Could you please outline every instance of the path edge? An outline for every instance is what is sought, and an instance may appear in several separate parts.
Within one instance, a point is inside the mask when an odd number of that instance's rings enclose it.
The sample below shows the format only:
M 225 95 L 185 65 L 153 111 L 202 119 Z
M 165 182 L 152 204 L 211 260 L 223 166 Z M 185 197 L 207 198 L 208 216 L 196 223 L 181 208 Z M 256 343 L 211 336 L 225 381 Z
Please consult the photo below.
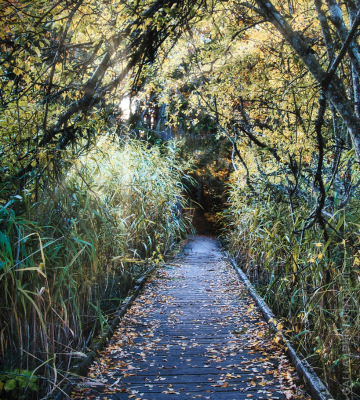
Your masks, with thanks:
M 314 400 L 334 400 L 330 393 L 313 369 L 305 359 L 301 360 L 292 346 L 289 340 L 285 338 L 280 329 L 279 331 L 273 321 L 275 321 L 275 316 L 266 303 L 256 291 L 246 275 L 231 256 L 225 251 L 224 252 L 233 267 L 246 287 L 250 295 L 262 312 L 267 322 L 272 328 L 276 330 L 277 334 L 280 338 L 285 348 L 286 353 L 289 357 L 298 374 L 304 381 L 311 395 Z
M 85 359 L 77 365 L 70 371 L 74 378 L 68 377 L 68 382 L 64 388 L 57 387 L 57 393 L 51 397 L 54 400 L 65 400 L 70 398 L 72 389 L 79 383 L 79 379 L 84 377 L 88 374 L 88 369 L 101 351 L 105 348 L 108 343 L 108 341 L 112 336 L 129 308 L 140 293 L 144 285 L 147 280 L 155 270 L 157 266 L 153 267 L 137 280 L 133 289 L 132 294 L 125 298 L 118 311 L 115 318 L 111 323 L 98 338 L 94 344 L 90 346 Z

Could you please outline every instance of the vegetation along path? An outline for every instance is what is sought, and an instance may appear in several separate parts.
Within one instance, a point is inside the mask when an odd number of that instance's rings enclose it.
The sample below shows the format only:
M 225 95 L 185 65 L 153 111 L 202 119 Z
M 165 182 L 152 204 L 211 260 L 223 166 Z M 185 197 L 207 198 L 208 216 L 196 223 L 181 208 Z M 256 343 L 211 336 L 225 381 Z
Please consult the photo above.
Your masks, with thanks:
M 221 252 L 218 243 L 215 239 L 203 236 L 194 236 L 188 243 L 182 256 L 176 259 L 176 263 L 159 270 L 145 288 L 125 317 L 108 346 L 91 368 L 89 378 L 95 381 L 95 385 L 81 384 L 72 394 L 74 399 L 166 399 L 170 398 L 187 399 L 195 398 L 212 399 L 296 399 L 309 398 L 302 391 L 293 368 L 289 363 L 281 347 L 239 280 L 236 274 Z

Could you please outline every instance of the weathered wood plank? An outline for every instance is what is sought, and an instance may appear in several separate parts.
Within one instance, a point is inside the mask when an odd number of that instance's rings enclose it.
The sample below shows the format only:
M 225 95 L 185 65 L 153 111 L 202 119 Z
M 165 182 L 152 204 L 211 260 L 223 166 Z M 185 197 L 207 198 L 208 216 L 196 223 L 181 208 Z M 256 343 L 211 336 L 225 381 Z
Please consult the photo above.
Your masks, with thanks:
M 283 349 L 274 340 L 274 336 L 242 286 L 233 270 L 225 260 L 216 241 L 206 237 L 195 237 L 194 241 L 189 241 L 184 255 L 167 269 L 160 270 L 155 278 L 145 286 L 145 290 L 125 317 L 100 359 L 93 364 L 88 376 L 99 385 L 89 388 L 79 385 L 73 396 L 112 400 L 125 399 L 157 400 L 173 398 L 180 399 L 265 399 L 308 398 L 295 383 L 296 376 L 283 353 Z

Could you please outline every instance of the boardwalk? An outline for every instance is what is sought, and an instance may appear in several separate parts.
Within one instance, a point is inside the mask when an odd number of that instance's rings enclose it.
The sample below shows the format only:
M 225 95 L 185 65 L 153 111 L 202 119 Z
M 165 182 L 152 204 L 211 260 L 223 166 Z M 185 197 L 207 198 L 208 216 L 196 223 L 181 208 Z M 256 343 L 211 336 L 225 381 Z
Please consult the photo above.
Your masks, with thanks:
M 180 399 L 309 399 L 302 392 L 293 369 L 289 364 L 281 348 L 239 281 L 235 272 L 224 258 L 215 239 L 197 236 L 187 244 L 184 255 L 173 264 L 163 269 L 149 282 L 124 319 L 108 347 L 91 369 L 88 377 L 103 384 L 94 386 L 80 385 L 73 395 L 73 399 L 100 399 L 104 400 L 127 399 L 143 400 Z

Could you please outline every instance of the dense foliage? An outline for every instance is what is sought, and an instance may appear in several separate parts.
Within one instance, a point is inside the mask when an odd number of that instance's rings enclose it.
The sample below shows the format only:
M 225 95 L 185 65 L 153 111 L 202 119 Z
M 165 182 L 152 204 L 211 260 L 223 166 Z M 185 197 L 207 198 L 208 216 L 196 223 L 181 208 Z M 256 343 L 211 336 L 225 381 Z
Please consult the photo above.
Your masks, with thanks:
M 3 248 L 1 281 L 8 304 L 2 312 L 25 310 L 4 320 L 2 348 L 23 348 L 18 344 L 33 328 L 29 321 L 39 320 L 43 333 L 41 345 L 46 357 L 40 358 L 50 366 L 56 334 L 48 331 L 52 318 L 65 321 L 62 330 L 80 332 L 80 319 L 73 322 L 71 329 L 58 303 L 42 304 L 49 291 L 42 279 L 50 280 L 46 269 L 51 259 L 80 271 L 105 266 L 109 257 L 147 257 L 157 238 L 167 249 L 179 227 L 170 216 L 171 205 L 180 194 L 178 169 L 169 165 L 176 160 L 150 147 L 174 135 L 190 137 L 195 145 L 205 136 L 209 150 L 192 148 L 200 170 L 194 174 L 201 185 L 215 175 L 220 181 L 231 172 L 226 236 L 231 250 L 244 264 L 245 270 L 260 284 L 267 299 L 285 320 L 288 331 L 317 368 L 321 366 L 322 376 L 335 393 L 345 396 L 359 384 L 359 253 L 360 69 L 359 28 L 360 22 L 360 4 L 358 0 L 272 0 L 228 1 L 184 0 L 102 1 L 98 0 L 18 1 L 0 0 L 0 61 L 1 89 L 0 146 L 1 160 L 0 203 L 2 207 L 1 227 Z M 101 148 L 90 150 L 101 139 L 108 143 L 148 134 L 149 149 L 134 141 L 129 151 L 122 144 L 119 156 L 134 155 L 125 163 L 104 157 Z M 125 124 L 121 101 L 127 96 L 138 111 Z M 169 205 L 168 214 L 160 215 L 150 196 L 151 190 Z M 135 173 L 140 166 L 152 184 L 142 180 L 139 189 Z M 81 306 L 99 310 L 88 291 Z M 231 159 L 219 151 L 225 141 L 232 151 Z M 162 180 L 164 168 L 173 178 L 169 186 Z M 72 276 L 83 273 L 65 268 L 71 289 Z M 136 202 L 127 191 L 128 184 L 140 196 Z M 29 365 L 15 365 L 18 371 L 33 368 Z M 85 343 L 81 333 L 73 342 Z M 37 354 L 39 343 L 31 350 L 30 354 Z M 51 279 L 59 279 L 55 268 Z M 17 332 L 10 341 L 8 332 Z M 131 179 L 125 167 L 135 174 Z
M 63 180 L 43 194 L 40 202 L 34 203 L 31 193 L 25 192 L 0 208 L 1 227 L 0 242 L 1 271 L 0 280 L 0 300 L 2 305 L 0 313 L 1 348 L 2 361 L 11 375 L 0 375 L 1 388 L 18 398 L 22 397 L 25 389 L 34 390 L 38 388 L 36 381 L 28 387 L 29 380 L 38 375 L 43 377 L 41 389 L 51 389 L 63 379 L 65 373 L 73 363 L 78 363 L 92 339 L 106 327 L 137 278 L 153 264 L 160 264 L 164 256 L 172 250 L 178 241 L 187 231 L 186 220 L 175 212 L 184 204 L 181 198 L 183 191 L 183 173 L 176 159 L 177 149 L 170 147 L 147 149 L 145 143 L 134 141 L 121 145 L 100 143 L 84 156 L 79 158 L 64 176 Z M 20 382 L 15 381 L 20 369 L 29 377 Z M 22 209 L 23 213 L 17 214 L 16 209 Z

